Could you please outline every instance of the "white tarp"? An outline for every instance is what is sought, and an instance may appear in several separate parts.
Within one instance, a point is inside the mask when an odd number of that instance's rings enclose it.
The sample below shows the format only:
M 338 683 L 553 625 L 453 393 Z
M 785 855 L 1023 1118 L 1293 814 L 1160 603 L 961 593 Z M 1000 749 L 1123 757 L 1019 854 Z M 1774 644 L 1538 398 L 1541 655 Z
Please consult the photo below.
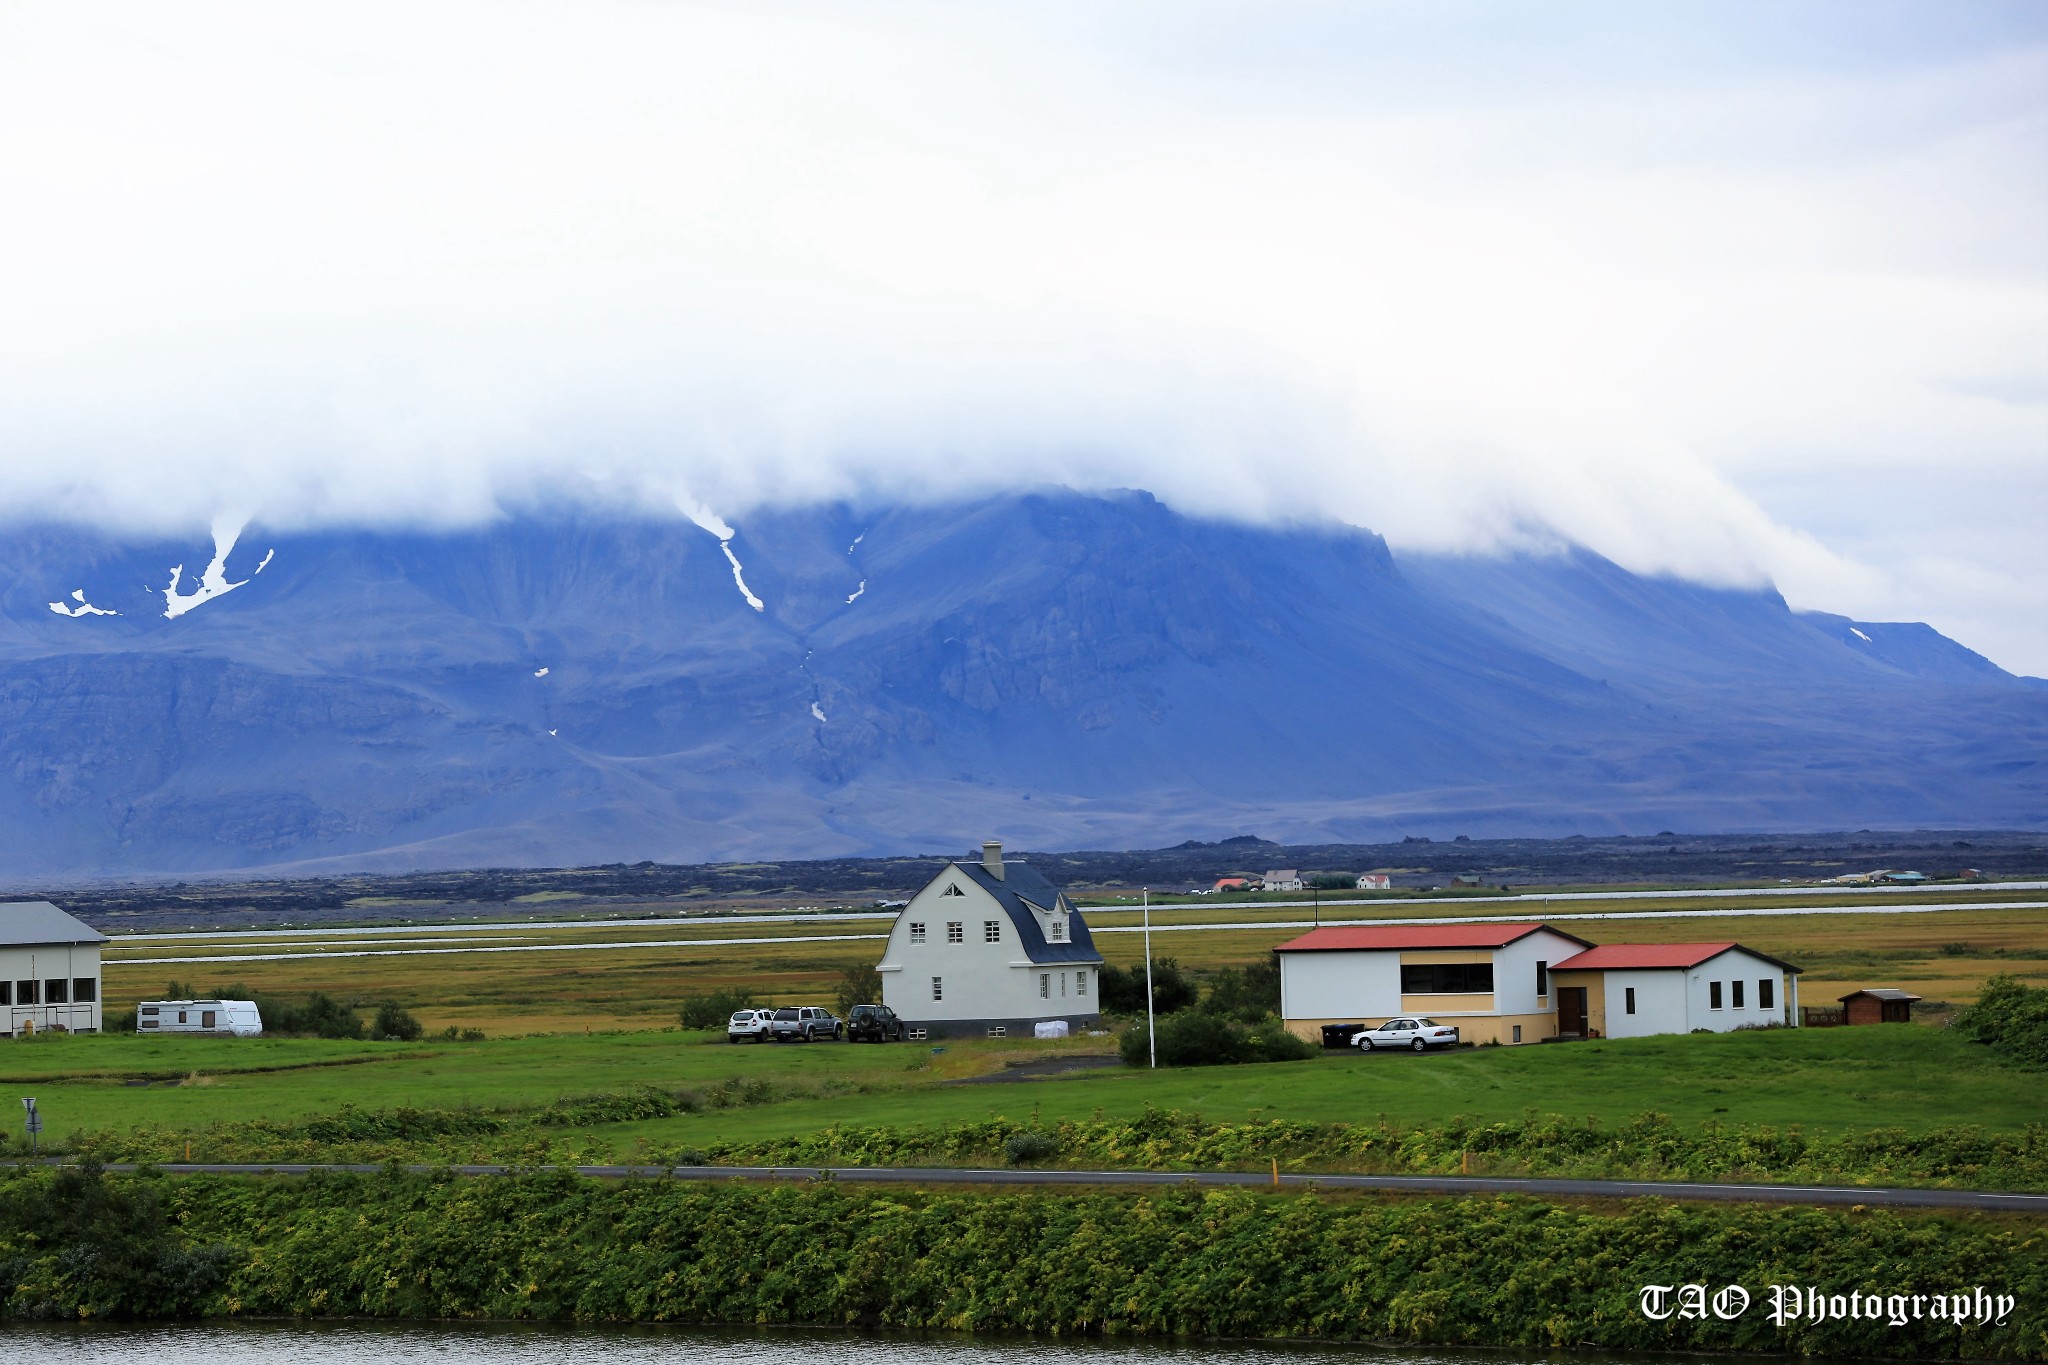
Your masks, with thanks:
M 1041 1039 L 1050 1039 L 1065 1038 L 1069 1036 L 1069 1023 L 1063 1020 L 1037 1022 L 1034 1026 L 1034 1037 Z

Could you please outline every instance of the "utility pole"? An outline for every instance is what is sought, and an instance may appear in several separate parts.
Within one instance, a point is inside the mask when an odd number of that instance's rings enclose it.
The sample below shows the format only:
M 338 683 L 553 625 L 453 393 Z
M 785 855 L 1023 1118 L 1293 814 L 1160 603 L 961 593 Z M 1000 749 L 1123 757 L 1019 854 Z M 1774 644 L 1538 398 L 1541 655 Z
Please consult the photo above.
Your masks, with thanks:
M 1149 1066 L 1156 1070 L 1156 1032 L 1154 1018 L 1153 980 L 1149 917 L 1149 887 L 1143 889 L 1144 946 L 1146 970 L 1146 1004 L 1148 1035 Z

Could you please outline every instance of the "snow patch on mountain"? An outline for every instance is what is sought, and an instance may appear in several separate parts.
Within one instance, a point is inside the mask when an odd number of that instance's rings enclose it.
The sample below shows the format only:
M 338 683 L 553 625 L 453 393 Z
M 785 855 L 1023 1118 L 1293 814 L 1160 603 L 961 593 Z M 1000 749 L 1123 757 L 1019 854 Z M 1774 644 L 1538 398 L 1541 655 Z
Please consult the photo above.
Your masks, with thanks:
M 810 711 L 812 716 L 820 723 L 826 723 L 828 718 L 817 702 L 813 701 L 810 705 Z
M 247 583 L 250 579 L 229 582 L 226 576 L 226 563 L 243 528 L 243 522 L 222 520 L 213 525 L 214 555 L 191 593 L 181 593 L 179 589 L 185 565 L 173 565 L 169 584 L 163 591 L 166 603 L 165 618 L 175 619 Z M 251 578 L 268 566 L 274 553 L 274 548 L 262 558 Z
M 866 586 L 866 580 L 862 579 L 859 584 L 857 590 L 846 598 L 846 603 L 851 604 L 864 594 Z
M 117 610 L 99 608 L 89 602 L 83 589 L 73 590 L 71 596 L 76 604 L 68 604 L 61 600 L 49 603 L 50 610 L 59 615 L 74 618 L 92 616 L 117 616 L 122 614 Z
M 1873 643 L 1872 637 L 1867 634 L 1858 628 L 1851 626 L 1851 632 L 1866 643 Z
M 735 534 L 734 528 L 703 505 L 685 497 L 678 497 L 678 504 L 696 525 L 712 534 L 719 540 L 721 549 L 731 566 L 735 583 L 744 599 L 757 613 L 766 610 L 763 601 L 753 593 L 744 580 L 743 567 L 731 547 L 731 541 Z
M 543 678 L 549 675 L 551 671 L 549 667 L 544 666 L 534 670 L 533 675 L 536 678 Z

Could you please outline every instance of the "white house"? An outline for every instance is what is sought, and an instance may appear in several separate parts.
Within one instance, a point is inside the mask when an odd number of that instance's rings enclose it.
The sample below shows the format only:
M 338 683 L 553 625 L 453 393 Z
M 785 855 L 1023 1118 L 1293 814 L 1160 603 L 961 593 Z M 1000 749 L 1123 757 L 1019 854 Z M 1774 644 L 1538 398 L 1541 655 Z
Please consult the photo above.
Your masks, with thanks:
M 0 903 L 0 1026 L 0 1034 L 11 1035 L 59 1028 L 77 1032 L 98 1031 L 101 1026 L 101 946 L 108 938 L 47 901 Z
M 1290 1030 L 1314 1041 L 1325 1023 L 1379 1023 L 1401 1014 L 1425 1015 L 1458 1028 L 1464 1043 L 1531 1043 L 1554 1037 L 1627 1037 L 1798 1022 L 1797 967 L 1731 942 L 1654 945 L 1626 944 L 1594 945 L 1543 923 L 1486 923 L 1323 928 L 1279 946 L 1283 1019 Z
M 1281 869 L 1267 871 L 1263 878 L 1264 889 L 1271 891 L 1300 891 L 1304 889 L 1304 884 L 1297 869 Z
M 1556 964 L 1552 970 L 1558 996 L 1559 1032 L 1567 1036 L 1631 1037 L 1798 1022 L 1798 967 L 1726 941 L 1656 945 L 1616 944 L 1596 946 Z
M 1289 1030 L 1315 1041 L 1325 1023 L 1380 1023 L 1398 1015 L 1419 1014 L 1458 1028 L 1463 1042 L 1529 1043 L 1557 1034 L 1557 1016 L 1549 982 L 1550 967 L 1590 948 L 1589 942 L 1538 922 L 1320 928 L 1280 946 L 1282 1017 Z
M 1384 890 L 1391 889 L 1391 878 L 1389 874 L 1379 873 L 1368 873 L 1359 875 L 1356 881 L 1356 889 L 1367 890 Z
M 1083 919 L 1062 892 L 1028 864 L 1003 861 L 1000 842 L 988 841 L 980 859 L 949 863 L 900 910 L 878 969 L 883 981 L 883 1001 L 914 1031 L 924 1029 L 926 1036 L 1031 1036 L 1035 1023 L 1062 1019 L 1075 1029 L 1099 1023 L 1099 973 L 1102 962 Z

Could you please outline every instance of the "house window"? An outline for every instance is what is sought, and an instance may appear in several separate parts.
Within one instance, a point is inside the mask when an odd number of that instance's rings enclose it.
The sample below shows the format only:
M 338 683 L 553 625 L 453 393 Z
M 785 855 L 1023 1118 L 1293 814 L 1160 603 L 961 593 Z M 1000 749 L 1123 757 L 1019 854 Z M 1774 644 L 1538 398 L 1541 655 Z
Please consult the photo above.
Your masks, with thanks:
M 75 1003 L 92 1003 L 96 1001 L 97 989 L 97 981 L 93 978 L 78 978 L 73 981 L 72 998 Z
M 1710 1009 L 1719 1010 L 1723 1008 L 1723 983 L 1714 980 L 1710 983 L 1709 994 L 1709 1001 Z
M 1512 1042 L 1517 1043 L 1522 1043 L 1522 1026 L 1518 1024 L 1512 1026 Z
M 1058 943 L 1067 941 L 1068 938 L 1066 920 L 1056 918 L 1049 921 L 1049 941 Z
M 944 896 L 962 896 L 964 893 L 961 888 L 956 885 L 949 884 L 941 894 Z
M 984 922 L 984 942 L 995 943 L 1001 942 L 1002 937 L 1001 932 L 1000 921 L 990 920 Z
M 1636 989 L 1628 986 L 1625 990 L 1625 1014 L 1632 1015 L 1636 1014 Z
M 0 981 L 0 1005 L 12 1005 L 13 982 L 8 981 Z
M 1066 998 L 1068 981 L 1067 973 L 1063 972 L 1058 975 L 1061 989 L 1060 993 L 1062 998 Z
M 1041 998 L 1050 998 L 1050 973 L 1039 973 L 1039 992 Z
M 1084 997 L 1087 993 L 1087 974 L 1085 970 L 1075 972 L 1075 995 Z
M 33 980 L 22 980 L 17 982 L 16 989 L 16 1005 L 34 1005 L 38 1003 L 39 999 L 37 982 Z
M 1731 1003 L 1733 1008 L 1738 1009 L 1744 1008 L 1745 983 L 1738 979 L 1731 983 Z
M 1488 994 L 1494 987 L 1492 963 L 1450 964 L 1408 964 L 1401 967 L 1401 990 L 1403 994 Z
M 959 944 L 964 942 L 964 922 L 947 922 L 947 941 L 951 944 Z
M 995 1025 L 987 1027 L 986 1036 L 990 1038 L 1002 1038 L 1006 1037 L 1007 1029 L 1007 1025 Z
M 1535 969 L 1536 994 L 1539 998 L 1548 996 L 1548 961 L 1537 961 Z
M 926 939 L 926 925 L 921 922 L 910 922 L 909 927 L 909 935 L 911 943 L 924 943 Z
M 939 1001 L 943 999 L 942 977 L 937 976 L 932 977 L 932 1000 Z
M 1766 1009 L 1774 1008 L 1774 992 L 1775 982 L 1768 978 L 1758 980 L 1758 1000 L 1759 1008 Z
M 50 980 L 44 983 L 46 1004 L 69 1004 L 69 980 L 60 978 Z

